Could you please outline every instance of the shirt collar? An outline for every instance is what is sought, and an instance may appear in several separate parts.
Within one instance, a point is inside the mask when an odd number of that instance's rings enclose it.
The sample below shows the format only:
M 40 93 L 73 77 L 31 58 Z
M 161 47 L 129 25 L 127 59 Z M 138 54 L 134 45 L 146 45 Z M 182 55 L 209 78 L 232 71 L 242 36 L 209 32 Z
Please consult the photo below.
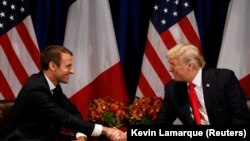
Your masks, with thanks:
M 50 91 L 51 91 L 57 87 L 50 81 L 48 77 L 44 74 L 45 77 L 48 83 Z
M 193 80 L 192 83 L 196 85 L 195 86 L 201 87 L 202 85 L 202 79 L 201 81 L 202 77 L 202 69 L 199 69 L 198 73 L 197 74 Z

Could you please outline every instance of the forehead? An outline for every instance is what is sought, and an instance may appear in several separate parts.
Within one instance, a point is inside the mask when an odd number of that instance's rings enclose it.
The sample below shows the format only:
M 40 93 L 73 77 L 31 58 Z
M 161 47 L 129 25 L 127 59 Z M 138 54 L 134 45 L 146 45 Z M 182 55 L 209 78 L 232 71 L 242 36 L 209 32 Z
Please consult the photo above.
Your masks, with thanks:
M 175 57 L 177 56 L 173 57 L 172 57 L 167 60 L 171 63 L 176 63 L 180 62 L 180 57 Z
M 68 58 L 72 58 L 72 56 L 70 54 L 66 53 L 61 53 L 61 58 L 65 58 L 63 59 Z
M 61 53 L 61 61 L 72 61 L 72 56 L 70 54 L 66 53 Z
M 182 58 L 183 57 L 172 57 L 174 58 L 169 58 L 169 60 L 168 60 L 171 65 L 184 65 L 185 63 Z

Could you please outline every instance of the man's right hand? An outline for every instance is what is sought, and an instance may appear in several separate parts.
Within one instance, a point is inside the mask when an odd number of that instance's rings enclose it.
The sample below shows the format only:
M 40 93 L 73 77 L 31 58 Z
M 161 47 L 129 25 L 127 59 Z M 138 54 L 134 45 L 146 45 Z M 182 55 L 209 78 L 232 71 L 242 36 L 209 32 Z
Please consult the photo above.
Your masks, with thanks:
M 116 128 L 113 128 L 103 127 L 103 134 L 104 134 L 112 141 L 125 141 L 127 140 L 127 136 L 126 133 Z

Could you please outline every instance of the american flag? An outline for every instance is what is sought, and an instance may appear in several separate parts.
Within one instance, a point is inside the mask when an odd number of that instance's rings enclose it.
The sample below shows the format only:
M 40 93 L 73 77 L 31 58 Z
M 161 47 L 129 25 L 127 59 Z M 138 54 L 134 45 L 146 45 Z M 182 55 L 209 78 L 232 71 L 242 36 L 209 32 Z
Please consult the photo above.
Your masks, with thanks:
M 191 43 L 195 45 L 200 49 L 200 41 L 195 17 L 191 2 L 190 0 L 155 0 L 153 7 L 153 13 L 150 21 L 149 26 L 146 44 L 141 71 L 136 93 L 136 96 L 141 97 L 146 96 L 148 97 L 157 95 L 158 96 L 164 97 L 164 86 L 172 77 L 168 70 L 169 65 L 167 62 L 166 55 L 169 49 L 178 43 Z
M 31 17 L 29 13 L 27 2 L 24 0 L 1 0 L 0 7 L 0 99 L 14 99 L 17 95 L 22 86 L 26 81 L 31 74 L 38 72 L 39 62 L 39 50 L 32 22 Z

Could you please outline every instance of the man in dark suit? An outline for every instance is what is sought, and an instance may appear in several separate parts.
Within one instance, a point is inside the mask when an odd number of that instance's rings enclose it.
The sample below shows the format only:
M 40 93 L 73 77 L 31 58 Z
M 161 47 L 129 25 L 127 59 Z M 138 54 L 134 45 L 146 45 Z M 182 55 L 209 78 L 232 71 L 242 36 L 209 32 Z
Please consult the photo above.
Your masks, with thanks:
M 202 56 L 196 47 L 190 44 L 178 44 L 172 48 L 168 52 L 167 57 L 170 67 L 170 71 L 173 75 L 174 79 L 169 82 L 165 87 L 165 94 L 163 104 L 158 116 L 152 124 L 165 124 L 169 125 L 173 123 L 177 118 L 185 125 L 245 125 L 249 124 L 249 116 L 247 106 L 246 96 L 243 90 L 240 86 L 239 82 L 235 75 L 233 71 L 226 69 L 208 69 L 204 68 L 205 62 Z M 194 86 L 194 91 L 197 98 L 198 112 L 198 118 L 193 114 L 194 110 L 191 100 L 194 98 L 189 98 L 189 94 L 188 87 L 192 83 Z M 199 119 L 196 124 L 194 118 Z
M 55 140 L 60 131 L 63 126 L 77 132 L 76 135 L 78 140 L 86 140 L 86 136 L 98 136 L 102 134 L 106 135 L 110 140 L 119 140 L 124 134 L 123 132 L 115 128 L 110 128 L 97 124 L 90 123 L 83 120 L 78 110 L 63 93 L 59 83 L 68 83 L 69 77 L 74 71 L 72 65 L 72 52 L 63 46 L 51 45 L 46 48 L 41 54 L 41 71 L 37 74 L 32 75 L 23 87 L 17 97 L 13 109 L 13 111 L 4 129 L 4 132 L 0 135 L 4 137 L 0 140 L 17 141 L 23 140 L 28 141 L 51 141 Z

